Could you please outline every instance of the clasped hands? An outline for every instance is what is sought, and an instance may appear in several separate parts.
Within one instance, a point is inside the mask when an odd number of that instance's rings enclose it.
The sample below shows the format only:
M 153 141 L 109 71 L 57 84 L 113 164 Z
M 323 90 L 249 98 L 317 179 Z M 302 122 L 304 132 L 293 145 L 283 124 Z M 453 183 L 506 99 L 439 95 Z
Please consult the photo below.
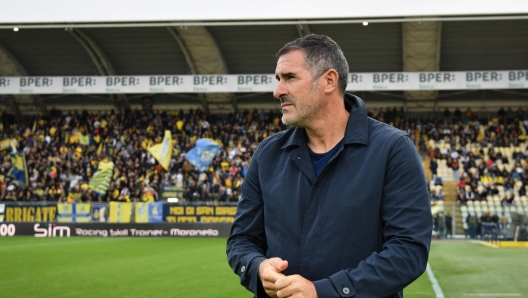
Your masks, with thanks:
M 259 275 L 265 291 L 270 297 L 276 297 L 281 298 L 285 297 L 300 298 L 318 298 L 318 296 L 314 284 L 310 281 L 299 275 L 293 275 L 287 276 L 281 273 L 283 271 L 288 267 L 288 262 L 279 258 L 270 258 L 261 262 L 259 266 Z

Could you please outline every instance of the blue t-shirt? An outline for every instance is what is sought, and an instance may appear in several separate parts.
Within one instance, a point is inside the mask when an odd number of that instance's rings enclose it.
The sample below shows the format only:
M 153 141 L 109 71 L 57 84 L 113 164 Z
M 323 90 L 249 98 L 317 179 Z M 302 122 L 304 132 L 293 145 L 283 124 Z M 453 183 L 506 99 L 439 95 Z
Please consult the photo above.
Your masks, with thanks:
M 329 151 L 325 153 L 320 154 L 314 152 L 308 147 L 311 159 L 316 175 L 317 176 L 318 176 L 332 157 L 333 157 L 340 147 L 342 140 L 336 145 L 336 146 Z

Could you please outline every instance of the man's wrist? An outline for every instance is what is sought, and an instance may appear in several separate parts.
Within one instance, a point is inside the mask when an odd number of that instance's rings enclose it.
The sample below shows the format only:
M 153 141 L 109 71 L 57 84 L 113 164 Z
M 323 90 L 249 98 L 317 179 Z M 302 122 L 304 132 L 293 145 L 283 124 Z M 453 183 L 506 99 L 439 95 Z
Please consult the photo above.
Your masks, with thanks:
M 260 280 L 260 266 L 262 262 L 266 260 L 266 258 L 261 256 L 256 256 L 258 257 L 253 258 L 249 263 L 250 270 L 255 271 L 259 280 Z

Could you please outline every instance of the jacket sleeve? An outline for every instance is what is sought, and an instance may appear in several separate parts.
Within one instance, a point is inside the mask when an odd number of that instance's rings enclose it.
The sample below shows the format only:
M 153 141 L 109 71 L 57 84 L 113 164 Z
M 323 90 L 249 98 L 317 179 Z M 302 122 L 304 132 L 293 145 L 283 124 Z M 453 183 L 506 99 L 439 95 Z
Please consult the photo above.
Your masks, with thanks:
M 265 292 L 259 279 L 258 272 L 259 265 L 265 258 L 265 252 L 267 248 L 267 244 L 264 227 L 264 209 L 262 195 L 258 175 L 258 165 L 257 161 L 258 153 L 258 149 L 254 155 L 247 172 L 246 176 L 242 185 L 242 197 L 238 204 L 237 211 L 230 235 L 227 241 L 227 255 L 229 264 L 236 274 L 239 275 L 241 284 L 254 294 L 257 297 L 268 297 Z
M 384 179 L 380 210 L 380 219 L 383 229 L 383 237 L 384 243 L 381 251 L 372 253 L 369 257 L 359 263 L 357 267 L 340 271 L 327 278 L 314 282 L 319 298 L 332 297 L 386 297 L 397 293 L 421 275 L 426 269 L 432 232 L 432 218 L 425 177 L 422 165 L 412 141 L 408 136 L 402 136 L 396 142 L 389 154 Z

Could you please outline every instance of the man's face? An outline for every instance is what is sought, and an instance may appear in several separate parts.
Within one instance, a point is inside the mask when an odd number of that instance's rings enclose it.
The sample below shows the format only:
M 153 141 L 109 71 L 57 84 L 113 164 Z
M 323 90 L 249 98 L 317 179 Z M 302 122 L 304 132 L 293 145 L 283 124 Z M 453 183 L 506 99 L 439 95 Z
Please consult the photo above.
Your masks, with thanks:
M 314 116 L 320 109 L 323 104 L 320 99 L 319 81 L 314 79 L 310 71 L 306 66 L 305 55 L 301 50 L 295 50 L 282 55 L 278 60 L 275 74 L 279 82 L 274 92 L 274 97 L 280 100 L 283 114 L 282 120 L 283 124 L 301 127 L 307 127 Z

